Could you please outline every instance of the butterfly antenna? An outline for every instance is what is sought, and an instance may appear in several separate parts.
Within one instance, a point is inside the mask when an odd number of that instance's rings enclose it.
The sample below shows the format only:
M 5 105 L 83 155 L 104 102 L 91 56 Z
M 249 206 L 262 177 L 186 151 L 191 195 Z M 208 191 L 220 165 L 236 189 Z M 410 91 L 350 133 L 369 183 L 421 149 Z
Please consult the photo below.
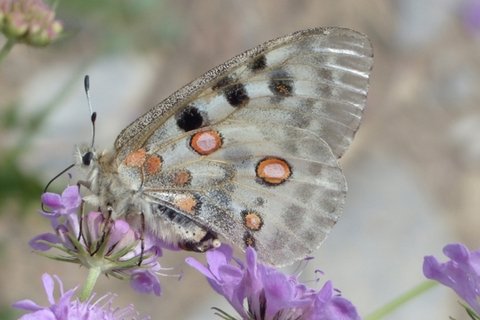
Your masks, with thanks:
M 84 79 L 84 87 L 90 112 L 91 116 L 92 130 L 92 141 L 91 146 L 93 149 L 95 137 L 95 130 L 96 112 L 93 112 L 89 91 L 90 91 L 90 84 L 89 77 L 87 74 Z M 55 176 L 47 183 L 42 193 L 46 193 L 51 184 L 57 179 L 69 170 L 75 166 L 75 164 L 70 165 Z M 49 212 L 49 211 L 45 209 L 45 206 L 42 202 L 41 207 L 44 212 Z
M 57 179 L 64 174 L 69 170 L 75 166 L 75 164 L 72 164 L 70 165 L 55 176 L 47 183 L 43 191 L 43 193 L 46 193 L 51 184 Z M 42 212 L 43 211 L 48 213 L 52 213 L 46 209 L 43 203 L 41 203 Z
M 91 148 L 93 148 L 95 140 L 95 124 L 97 115 L 95 111 L 94 113 L 93 110 L 91 103 L 90 92 L 90 84 L 89 77 L 87 74 L 84 79 L 84 87 L 89 108 L 91 117 L 92 129 L 92 137 Z

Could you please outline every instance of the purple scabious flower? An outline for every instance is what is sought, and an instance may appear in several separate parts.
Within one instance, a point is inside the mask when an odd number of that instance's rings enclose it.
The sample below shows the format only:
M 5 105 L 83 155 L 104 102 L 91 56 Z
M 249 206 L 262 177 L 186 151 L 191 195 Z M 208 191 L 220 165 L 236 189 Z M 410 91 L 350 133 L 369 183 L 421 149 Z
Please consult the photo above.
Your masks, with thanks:
M 217 249 L 206 252 L 207 267 L 192 257 L 185 259 L 187 263 L 202 273 L 216 292 L 224 296 L 243 319 L 268 320 L 280 320 L 301 319 L 324 320 L 338 319 L 343 320 L 360 319 L 358 314 L 353 304 L 336 293 L 330 281 L 326 282 L 318 292 L 298 282 L 297 276 L 287 275 L 273 268 L 258 262 L 255 250 L 249 246 L 246 251 L 246 260 L 245 264 L 233 258 L 232 247 L 223 245 Z
M 133 304 L 123 308 L 113 308 L 112 303 L 114 298 L 114 294 L 108 294 L 95 300 L 94 293 L 90 298 L 83 302 L 74 296 L 75 292 L 77 288 L 71 289 L 65 292 L 61 280 L 55 274 L 53 277 L 46 273 L 42 277 L 42 281 L 50 306 L 41 306 L 31 300 L 27 299 L 19 301 L 13 304 L 13 307 L 30 312 L 20 317 L 20 320 L 63 320 L 72 319 L 95 320 L 99 319 L 106 320 L 131 319 L 150 319 L 146 317 L 139 318 L 139 314 L 134 309 Z M 59 287 L 59 295 L 57 300 L 54 296 L 55 284 L 55 280 Z
M 425 256 L 423 266 L 423 272 L 425 276 L 430 279 L 435 280 L 452 289 L 478 314 L 480 314 L 480 250 L 476 251 L 470 251 L 467 247 L 462 244 L 448 244 L 443 248 L 443 252 L 450 260 L 444 263 L 440 263 L 434 256 Z
M 139 234 L 125 220 L 119 219 L 115 220 L 107 219 L 99 212 L 90 212 L 82 217 L 77 212 L 81 203 L 81 198 L 77 186 L 70 186 L 63 191 L 62 195 L 46 193 L 42 196 L 42 203 L 50 208 L 51 212 L 43 213 L 50 221 L 54 232 L 44 233 L 33 238 L 29 243 L 31 247 L 39 253 L 55 260 L 79 264 L 90 269 L 96 268 L 102 273 L 122 279 L 130 279 L 131 286 L 137 291 L 143 293 L 152 293 L 158 296 L 162 293 L 158 276 L 162 270 L 158 260 L 162 255 L 160 244 L 156 239 L 148 234 L 144 234 L 143 245 Z M 55 248 L 59 254 L 50 254 L 46 252 Z

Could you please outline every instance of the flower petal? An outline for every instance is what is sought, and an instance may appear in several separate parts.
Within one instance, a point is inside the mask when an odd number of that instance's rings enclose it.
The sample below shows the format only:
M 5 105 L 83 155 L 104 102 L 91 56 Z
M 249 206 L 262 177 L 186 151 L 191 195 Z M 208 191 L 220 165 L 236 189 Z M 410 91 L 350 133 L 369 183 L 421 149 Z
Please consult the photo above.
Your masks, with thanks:
M 23 316 L 18 319 L 20 320 L 59 320 L 56 316 L 51 310 L 47 309 L 43 309 L 32 313 L 23 315 Z
M 273 270 L 269 270 L 270 272 L 263 276 L 264 293 L 267 303 L 266 313 L 267 317 L 272 317 L 278 312 L 283 309 L 287 309 L 292 308 L 297 306 L 296 300 L 294 294 L 296 290 L 292 283 L 288 281 L 286 276 L 279 272 Z
M 437 281 L 451 288 L 467 303 L 478 313 L 480 313 L 480 264 L 479 257 L 480 251 L 470 252 L 468 248 L 461 244 L 450 244 L 444 247 L 444 252 L 451 260 L 441 264 L 435 257 L 431 256 L 424 257 L 423 272 L 426 277 Z
M 465 245 L 458 243 L 454 243 L 456 244 L 450 244 L 446 245 L 443 249 L 443 253 L 448 257 L 453 260 L 458 262 L 459 263 L 465 263 L 469 260 L 470 254 L 468 248 L 464 246 Z
M 153 293 L 158 296 L 162 295 L 161 294 L 161 290 L 160 283 L 157 277 L 153 274 L 147 270 L 141 270 L 133 273 L 131 277 L 130 283 L 133 289 L 134 289 L 138 292 L 143 293 Z
M 95 211 L 90 211 L 84 219 L 85 223 L 84 225 L 86 229 L 85 233 L 89 235 L 91 242 L 95 242 L 100 240 L 102 236 L 103 232 L 103 226 L 102 222 L 104 221 L 103 213 Z M 72 229 L 76 231 L 75 229 L 80 227 L 78 220 L 73 217 L 68 220 L 70 225 Z
M 35 250 L 42 251 L 46 251 L 50 249 L 52 247 L 48 244 L 44 242 L 47 242 L 52 244 L 56 244 L 61 242 L 57 235 L 50 233 L 45 233 L 37 236 L 31 239 L 29 242 L 30 247 L 34 249 Z
M 218 274 L 223 283 L 228 285 L 229 284 L 238 285 L 241 281 L 244 275 L 243 271 L 238 268 L 234 266 L 228 265 L 221 265 L 218 270 Z
M 217 281 L 217 278 L 213 275 L 211 271 L 200 262 L 194 258 L 190 257 L 186 258 L 184 261 L 192 267 L 196 269 L 206 277 L 215 281 Z
M 312 319 L 323 320 L 329 320 L 333 319 L 338 320 L 360 320 L 360 316 L 359 316 L 355 307 L 351 302 L 346 299 L 342 297 L 336 296 L 328 303 L 314 313 Z
M 120 220 L 115 220 L 111 228 L 111 232 L 108 239 L 108 246 L 109 248 L 118 243 L 120 247 L 126 247 L 134 244 L 136 240 L 134 231 L 131 228 L 129 224 L 126 221 L 118 219 Z
M 45 272 L 42 276 L 42 280 L 45 291 L 47 295 L 47 298 L 50 304 L 55 304 L 55 299 L 53 295 L 54 291 L 54 282 L 52 276 L 46 273 Z
M 53 193 L 47 192 L 41 195 L 41 202 L 45 205 L 49 207 L 54 211 L 62 208 L 63 207 L 62 200 L 60 195 Z
M 12 303 L 12 307 L 19 309 L 21 309 L 31 311 L 35 311 L 43 309 L 43 307 L 37 304 L 33 301 L 28 299 L 24 299 L 16 302 L 13 305 Z
M 213 250 L 209 250 L 206 255 L 207 257 L 208 266 L 212 273 L 216 276 L 218 276 L 218 268 L 222 265 L 228 264 L 232 258 L 233 254 L 233 250 L 230 246 L 223 244 L 220 247 Z
M 69 213 L 73 210 L 74 211 L 81 205 L 81 201 L 82 201 L 79 191 L 79 189 L 77 185 L 71 185 L 73 186 L 68 186 L 62 193 L 62 203 Z
M 429 279 L 436 280 L 446 285 L 451 285 L 452 283 L 451 279 L 448 276 L 444 275 L 442 268 L 440 264 L 436 258 L 432 256 L 425 256 L 424 258 L 423 269 L 423 273 L 425 277 Z

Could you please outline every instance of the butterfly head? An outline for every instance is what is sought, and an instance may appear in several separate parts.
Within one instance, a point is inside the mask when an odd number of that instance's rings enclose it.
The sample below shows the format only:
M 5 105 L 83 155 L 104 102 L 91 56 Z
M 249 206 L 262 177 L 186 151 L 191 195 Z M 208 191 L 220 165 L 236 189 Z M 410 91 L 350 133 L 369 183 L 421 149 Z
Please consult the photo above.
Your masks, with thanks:
M 81 161 L 83 166 L 88 167 L 91 165 L 93 158 L 94 160 L 94 155 L 95 155 L 93 150 L 90 150 L 81 155 Z
M 98 156 L 96 151 L 93 146 L 82 145 L 78 147 L 77 147 L 75 159 L 76 165 L 82 167 L 80 168 L 85 169 L 89 170 L 94 167 L 95 167 L 98 160 Z

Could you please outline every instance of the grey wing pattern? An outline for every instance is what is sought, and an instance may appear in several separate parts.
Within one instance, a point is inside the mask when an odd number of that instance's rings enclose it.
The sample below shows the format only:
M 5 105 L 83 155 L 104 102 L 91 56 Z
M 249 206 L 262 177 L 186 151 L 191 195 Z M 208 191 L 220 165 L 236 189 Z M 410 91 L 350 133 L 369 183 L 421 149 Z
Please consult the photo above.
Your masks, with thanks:
M 262 260 L 277 265 L 287 264 L 304 257 L 319 246 L 337 220 L 345 200 L 346 182 L 337 162 L 351 142 L 358 128 L 366 101 L 369 75 L 373 60 L 372 47 L 365 36 L 351 30 L 339 28 L 305 30 L 268 42 L 235 57 L 184 87 L 134 122 L 121 133 L 114 144 L 120 161 L 140 148 L 162 160 L 160 171 L 144 175 L 143 192 L 151 201 L 161 203 L 240 246 L 255 245 Z

